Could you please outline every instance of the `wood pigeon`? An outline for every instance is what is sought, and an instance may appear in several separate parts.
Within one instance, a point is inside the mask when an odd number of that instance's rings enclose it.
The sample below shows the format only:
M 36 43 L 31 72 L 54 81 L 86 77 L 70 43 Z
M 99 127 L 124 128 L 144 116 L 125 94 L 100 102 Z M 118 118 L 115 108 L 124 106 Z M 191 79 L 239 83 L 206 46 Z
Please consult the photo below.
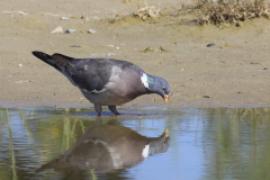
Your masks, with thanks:
M 56 53 L 51 55 L 38 51 L 32 51 L 33 55 L 52 66 L 66 76 L 70 80 L 72 84 L 78 87 L 82 93 L 89 101 L 93 103 L 98 116 L 100 116 L 102 111 L 102 106 L 106 105 L 113 114 L 119 115 L 116 106 L 126 103 L 141 95 L 154 93 L 159 95 L 167 102 L 169 97 L 170 89 L 168 82 L 164 79 L 160 77 L 149 74 L 136 65 L 126 61 L 106 58 L 81 58 L 79 59 Z
M 165 129 L 161 135 L 157 137 L 147 137 L 141 135 L 129 128 L 118 125 L 96 125 L 88 128 L 86 131 L 77 141 L 73 146 L 61 155 L 43 165 L 35 171 L 39 172 L 48 169 L 54 169 L 61 172 L 67 172 L 70 174 L 73 170 L 75 174 L 83 170 L 93 169 L 97 172 L 104 173 L 110 172 L 114 170 L 121 169 L 133 166 L 137 164 L 150 156 L 160 153 L 166 152 L 169 146 L 169 130 Z

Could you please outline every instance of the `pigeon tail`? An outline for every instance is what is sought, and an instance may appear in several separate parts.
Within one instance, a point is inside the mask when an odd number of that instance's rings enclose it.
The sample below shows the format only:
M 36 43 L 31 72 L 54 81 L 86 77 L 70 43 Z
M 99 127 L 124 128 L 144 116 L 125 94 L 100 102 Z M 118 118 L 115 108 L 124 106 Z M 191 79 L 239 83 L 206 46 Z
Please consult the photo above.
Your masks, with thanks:
M 68 65 L 71 60 L 73 60 L 73 58 L 60 54 L 57 53 L 52 55 L 49 55 L 45 53 L 38 51 L 33 51 L 32 54 L 43 61 L 44 62 L 52 66 L 57 69 L 57 70 L 62 71 L 62 68 Z

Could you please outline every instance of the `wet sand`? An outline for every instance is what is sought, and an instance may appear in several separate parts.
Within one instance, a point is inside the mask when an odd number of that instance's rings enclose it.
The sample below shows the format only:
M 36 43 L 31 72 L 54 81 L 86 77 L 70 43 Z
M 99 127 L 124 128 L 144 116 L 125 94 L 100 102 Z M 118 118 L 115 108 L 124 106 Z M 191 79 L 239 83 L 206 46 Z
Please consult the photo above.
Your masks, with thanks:
M 171 16 L 163 16 L 153 21 L 146 22 L 130 17 L 111 22 L 117 15 L 121 17 L 134 12 L 139 3 L 132 1 L 101 1 L 93 3 L 86 1 L 79 3 L 72 1 L 64 2 L 58 0 L 53 3 L 31 1 L 27 4 L 17 0 L 10 1 L 4 0 L 0 2 L 0 37 L 0 105 L 12 107 L 41 106 L 74 107 L 93 107 L 81 94 L 77 88 L 71 85 L 69 81 L 58 72 L 31 55 L 31 51 L 40 50 L 50 53 L 58 52 L 77 57 L 109 57 L 127 60 L 139 65 L 148 72 L 164 77 L 170 82 L 173 92 L 169 106 L 180 107 L 264 107 L 270 105 L 270 98 L 269 94 L 270 88 L 270 20 L 262 19 L 245 22 L 242 27 L 227 27 L 219 28 L 210 25 L 204 26 L 188 25 L 182 22 L 191 16 L 186 14 L 174 16 L 173 11 L 175 1 L 171 1 L 167 4 L 161 3 L 155 5 L 170 12 Z M 126 105 L 127 107 L 163 105 L 162 99 L 154 95 L 140 97 Z M 64 29 L 71 28 L 76 29 L 76 32 L 69 34 L 51 34 L 52 29 L 61 25 Z M 96 30 L 94 34 L 86 33 L 89 28 Z M 72 17 L 67 20 L 61 20 L 61 17 Z M 213 46 L 207 47 L 211 42 Z M 107 7 L 111 7 L 109 11 Z

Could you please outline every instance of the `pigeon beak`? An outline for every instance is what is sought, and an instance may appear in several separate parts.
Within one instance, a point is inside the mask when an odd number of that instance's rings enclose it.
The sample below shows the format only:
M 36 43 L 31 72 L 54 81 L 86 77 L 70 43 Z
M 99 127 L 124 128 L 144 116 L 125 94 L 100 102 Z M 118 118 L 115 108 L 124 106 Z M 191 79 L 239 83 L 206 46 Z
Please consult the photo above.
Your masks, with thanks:
M 167 127 L 164 132 L 165 133 L 163 133 L 165 138 L 169 138 L 170 134 L 169 129 Z
M 164 95 L 164 97 L 163 98 L 166 103 L 170 102 L 169 101 L 169 95 Z

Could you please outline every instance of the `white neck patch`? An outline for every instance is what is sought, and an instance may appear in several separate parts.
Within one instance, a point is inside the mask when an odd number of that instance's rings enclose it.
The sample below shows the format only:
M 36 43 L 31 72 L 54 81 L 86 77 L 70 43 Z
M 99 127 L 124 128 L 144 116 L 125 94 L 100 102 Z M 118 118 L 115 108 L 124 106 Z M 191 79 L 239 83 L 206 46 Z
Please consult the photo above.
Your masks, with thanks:
M 149 155 L 150 145 L 148 144 L 147 146 L 146 144 L 143 150 L 142 153 L 143 158 L 147 158 Z
M 141 77 L 141 81 L 145 88 L 149 88 L 148 78 L 147 74 L 143 73 Z

